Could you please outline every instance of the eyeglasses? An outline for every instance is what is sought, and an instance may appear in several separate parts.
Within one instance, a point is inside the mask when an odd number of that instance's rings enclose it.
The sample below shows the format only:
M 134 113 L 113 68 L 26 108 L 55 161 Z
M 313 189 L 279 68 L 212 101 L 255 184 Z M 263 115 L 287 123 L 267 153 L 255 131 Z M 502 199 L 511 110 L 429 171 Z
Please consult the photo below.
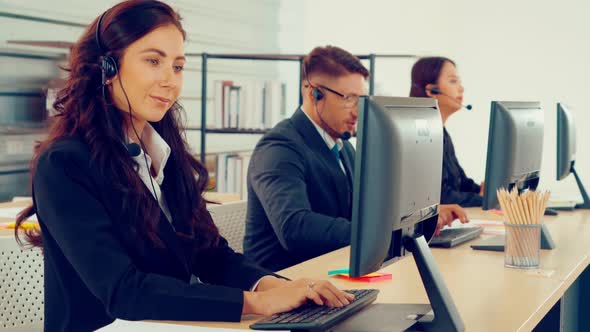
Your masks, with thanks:
M 343 106 L 347 108 L 352 108 L 357 106 L 358 105 L 360 96 L 356 95 L 345 95 L 341 93 L 322 85 L 319 85 L 318 87 L 326 90 L 338 96 L 339 96 Z

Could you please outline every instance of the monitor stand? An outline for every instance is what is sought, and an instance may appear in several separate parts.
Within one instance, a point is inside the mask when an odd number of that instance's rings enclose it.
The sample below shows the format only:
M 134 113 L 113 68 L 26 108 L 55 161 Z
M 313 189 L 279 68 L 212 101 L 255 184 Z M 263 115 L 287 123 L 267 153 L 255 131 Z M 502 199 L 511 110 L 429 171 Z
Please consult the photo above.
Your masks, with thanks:
M 424 331 L 428 332 L 443 331 L 456 331 L 461 332 L 465 330 L 464 323 L 453 301 L 424 236 L 418 234 L 414 236 L 404 236 L 404 247 L 412 253 L 428 297 L 431 304 L 373 304 L 329 330 L 336 332 L 369 331 L 373 332 L 388 331 Z
M 483 240 L 475 244 L 470 247 L 476 250 L 497 251 L 504 251 L 505 235 L 498 235 L 485 240 Z M 550 250 L 555 249 L 555 244 L 545 224 L 541 224 L 541 249 L 545 249 Z
M 572 163 L 571 170 L 571 171 L 574 175 L 577 184 L 583 199 L 583 203 L 579 204 L 578 204 L 574 207 L 577 209 L 590 209 L 590 199 L 577 173 L 573 164 Z
M 417 331 L 418 326 L 417 321 L 426 317 L 433 317 L 430 304 L 403 304 L 377 303 L 369 306 L 328 330 L 331 332 L 357 332 L 361 331 L 368 332 L 381 332 L 404 331 L 404 332 Z
M 442 275 L 439 270 L 437 264 L 423 235 L 418 236 L 406 236 L 404 239 L 404 246 L 412 253 L 430 302 L 434 316 L 426 315 L 419 319 L 416 327 L 421 331 L 465 331 L 464 323 L 447 288 Z

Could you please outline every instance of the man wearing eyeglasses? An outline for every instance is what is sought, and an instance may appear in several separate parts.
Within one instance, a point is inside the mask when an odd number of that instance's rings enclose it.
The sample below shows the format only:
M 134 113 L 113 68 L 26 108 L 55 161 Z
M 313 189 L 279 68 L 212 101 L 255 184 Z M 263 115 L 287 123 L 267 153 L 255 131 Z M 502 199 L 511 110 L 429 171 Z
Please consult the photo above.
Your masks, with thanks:
M 348 245 L 350 241 L 350 229 L 354 149 L 347 140 L 355 130 L 358 114 L 358 97 L 366 94 L 366 83 L 369 73 L 357 57 L 338 47 L 327 46 L 315 48 L 304 58 L 302 84 L 303 103 L 290 119 L 282 121 L 261 139 L 253 152 L 248 171 L 248 207 L 244 245 L 245 255 L 265 267 L 276 271 Z

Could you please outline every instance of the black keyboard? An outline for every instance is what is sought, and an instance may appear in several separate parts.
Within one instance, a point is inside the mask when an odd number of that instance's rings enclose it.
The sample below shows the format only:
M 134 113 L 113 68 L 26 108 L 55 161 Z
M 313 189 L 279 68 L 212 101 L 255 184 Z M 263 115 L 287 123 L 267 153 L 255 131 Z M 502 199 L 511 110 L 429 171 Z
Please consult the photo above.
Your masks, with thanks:
M 309 303 L 302 306 L 291 311 L 273 315 L 250 326 L 250 328 L 258 330 L 294 330 L 321 331 L 328 328 L 345 319 L 372 303 L 376 298 L 379 291 L 375 289 L 363 289 L 361 290 L 347 290 L 345 291 L 356 296 L 350 304 L 343 307 L 337 307 L 319 306 L 314 303 Z
M 460 228 L 448 228 L 441 231 L 439 236 L 433 237 L 429 244 L 432 247 L 441 247 L 448 248 L 453 247 L 477 237 L 483 232 L 483 227 L 462 227 Z

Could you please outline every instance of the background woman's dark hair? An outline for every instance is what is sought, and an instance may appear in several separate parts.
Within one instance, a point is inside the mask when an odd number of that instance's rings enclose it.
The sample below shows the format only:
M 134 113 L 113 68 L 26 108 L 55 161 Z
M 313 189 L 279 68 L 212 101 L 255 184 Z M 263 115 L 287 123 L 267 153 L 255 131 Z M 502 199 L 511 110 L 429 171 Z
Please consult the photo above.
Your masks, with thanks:
M 155 233 L 160 217 L 160 208 L 137 174 L 136 165 L 123 143 L 130 118 L 104 100 L 101 90 L 101 73 L 99 65 L 102 54 L 95 40 L 98 17 L 90 25 L 71 50 L 68 68 L 69 75 L 65 87 L 59 91 L 54 106 L 57 113 L 52 122 L 48 138 L 36 145 L 31 171 L 34 178 L 36 164 L 40 155 L 58 140 L 70 137 L 80 138 L 89 146 L 94 163 L 101 172 L 108 175 L 114 189 L 122 195 L 122 208 L 132 216 L 124 221 L 139 244 L 152 243 L 161 247 L 161 242 Z M 161 186 L 170 211 L 175 218 L 175 227 L 179 237 L 194 244 L 194 250 L 218 246 L 219 233 L 206 208 L 206 202 L 202 195 L 208 184 L 208 171 L 191 155 L 179 125 L 184 109 L 176 102 L 160 121 L 151 125 L 171 147 L 171 154 L 164 171 L 166 181 Z M 130 0 L 118 4 L 106 12 L 101 23 L 100 40 L 105 53 L 117 60 L 119 69 L 123 53 L 129 45 L 159 27 L 172 24 L 186 37 L 180 22 L 180 16 L 165 3 L 152 0 Z M 34 206 L 30 206 L 19 214 L 15 235 L 18 242 L 22 244 L 18 235 L 22 222 L 36 211 Z M 25 231 L 26 240 L 33 246 L 42 246 L 41 232 L 37 231 Z M 105 98 L 110 102 L 110 95 Z
M 445 62 L 449 62 L 455 65 L 453 61 L 444 57 L 425 57 L 420 59 L 413 65 L 411 73 L 411 81 L 412 83 L 410 91 L 410 97 L 429 97 L 426 93 L 426 86 L 429 84 L 437 84 L 442 68 Z

